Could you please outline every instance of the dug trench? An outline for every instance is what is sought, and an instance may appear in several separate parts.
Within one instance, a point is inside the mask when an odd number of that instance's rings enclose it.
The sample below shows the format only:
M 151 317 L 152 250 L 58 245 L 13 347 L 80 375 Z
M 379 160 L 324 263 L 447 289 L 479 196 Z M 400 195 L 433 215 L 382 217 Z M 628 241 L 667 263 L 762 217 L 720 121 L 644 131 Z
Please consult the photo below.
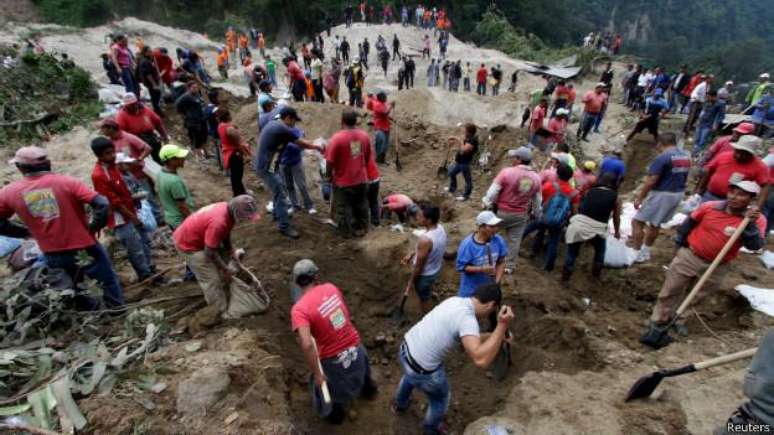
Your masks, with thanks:
M 195 430 L 205 433 L 363 433 L 364 428 L 375 434 L 410 434 L 419 432 L 426 399 L 418 393 L 408 415 L 397 417 L 390 414 L 390 402 L 401 374 L 396 354 L 404 333 L 421 317 L 416 299 L 409 298 L 406 321 L 396 324 L 388 316 L 398 302 L 410 271 L 399 261 L 416 243 L 409 227 L 406 232 L 392 231 L 388 222 L 357 240 L 342 240 L 319 217 L 300 212 L 292 219 L 303 237 L 295 242 L 278 235 L 269 213 L 255 226 L 239 226 L 232 236 L 234 244 L 247 250 L 245 262 L 273 295 L 271 308 L 263 315 L 217 323 L 200 299 L 191 315 L 181 316 L 177 326 L 188 327 L 180 342 L 151 355 L 139 370 L 153 372 L 170 385 L 150 409 L 130 394 L 85 398 L 83 408 L 93 423 L 92 433 L 130 433 L 139 427 L 147 433 L 166 434 Z M 522 258 L 516 273 L 504 279 L 504 302 L 515 309 L 513 363 L 507 377 L 499 382 L 487 371 L 476 368 L 462 351 L 452 352 L 446 366 L 453 392 L 447 422 L 453 433 L 462 433 L 475 419 L 535 401 L 535 397 L 512 392 L 531 373 L 551 379 L 588 372 L 602 376 L 606 369 L 624 361 L 643 361 L 642 348 L 636 341 L 664 275 L 660 265 L 668 263 L 671 250 L 668 239 L 659 241 L 653 265 L 633 270 L 606 270 L 600 282 L 589 277 L 589 253 L 584 251 L 571 288 L 560 287 L 557 274 L 544 273 L 538 263 Z M 290 327 L 289 271 L 300 258 L 312 258 L 321 270 L 321 280 L 334 283 L 342 290 L 356 326 L 368 350 L 374 377 L 381 390 L 374 402 L 357 401 L 346 421 L 338 427 L 321 422 L 311 407 L 308 380 L 309 372 Z M 498 169 L 509 163 L 503 157 L 506 150 L 523 141 L 523 131 L 499 127 L 483 132 L 491 159 L 486 169 L 474 171 L 476 190 L 470 203 L 459 203 L 442 190 L 447 181 L 436 178 L 436 169 L 445 156 L 445 136 L 460 133 L 458 127 L 435 125 L 416 117 L 398 117 L 396 129 L 403 170 L 398 174 L 393 164 L 382 168 L 382 194 L 397 191 L 441 205 L 449 240 L 449 256 L 435 290 L 434 303 L 456 294 L 458 274 L 454 269 L 453 249 L 473 228 L 472 222 L 482 193 Z M 229 381 L 221 399 L 209 409 L 181 412 L 176 394 L 183 383 L 215 365 Z M 230 198 L 229 182 L 213 165 L 190 162 L 184 173 L 199 205 Z M 717 331 L 752 327 L 749 305 L 725 291 L 702 305 L 712 307 L 706 320 Z M 328 137 L 339 128 L 341 105 L 298 104 L 307 138 Z M 624 419 L 634 427 L 646 428 L 653 415 L 665 411 L 669 414 L 662 426 L 684 432 L 686 417 L 682 408 L 673 402 L 624 410 Z M 254 105 L 232 99 L 235 122 L 249 138 L 256 126 Z M 197 292 L 196 284 L 186 283 L 168 289 L 142 288 L 133 298 Z M 322 203 L 317 182 L 315 157 L 311 155 L 306 167 L 311 192 L 318 205 Z M 158 260 L 160 267 L 181 267 L 173 248 L 167 246 Z M 264 205 L 270 196 L 250 173 L 246 183 Z M 761 266 L 746 258 L 732 274 L 750 274 Z M 689 323 L 693 335 L 700 338 L 711 334 L 692 319 Z M 167 118 L 180 138 L 178 119 Z M 185 349 L 191 342 L 198 342 L 202 350 Z

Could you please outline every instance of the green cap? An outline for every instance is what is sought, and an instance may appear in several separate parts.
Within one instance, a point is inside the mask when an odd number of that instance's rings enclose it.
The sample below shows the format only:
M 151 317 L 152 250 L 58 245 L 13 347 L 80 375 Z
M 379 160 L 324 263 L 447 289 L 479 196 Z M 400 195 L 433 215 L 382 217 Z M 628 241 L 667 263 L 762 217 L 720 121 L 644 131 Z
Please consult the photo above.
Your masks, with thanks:
M 171 144 L 167 144 L 162 146 L 159 152 L 160 161 L 164 162 L 173 158 L 186 158 L 189 153 L 190 152 L 186 149 L 177 145 Z

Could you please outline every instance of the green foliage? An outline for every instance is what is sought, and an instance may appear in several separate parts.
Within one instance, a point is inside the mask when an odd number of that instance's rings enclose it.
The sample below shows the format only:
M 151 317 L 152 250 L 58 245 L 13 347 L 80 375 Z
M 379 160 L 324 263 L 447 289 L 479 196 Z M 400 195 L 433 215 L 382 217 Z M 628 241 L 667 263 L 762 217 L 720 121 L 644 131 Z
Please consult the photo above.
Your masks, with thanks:
M 63 62 L 49 54 L 39 55 L 25 51 L 15 66 L 4 70 L 0 77 L 0 125 L 0 142 L 5 145 L 24 144 L 37 140 L 48 133 L 59 133 L 67 131 L 73 127 L 96 117 L 102 108 L 98 101 L 95 85 L 87 71 Z M 45 115 L 45 119 L 33 122 L 27 122 L 39 119 Z
M 110 18 L 113 5 L 111 0 L 33 0 L 37 7 L 41 15 L 45 20 L 59 24 L 82 27 L 102 24 Z

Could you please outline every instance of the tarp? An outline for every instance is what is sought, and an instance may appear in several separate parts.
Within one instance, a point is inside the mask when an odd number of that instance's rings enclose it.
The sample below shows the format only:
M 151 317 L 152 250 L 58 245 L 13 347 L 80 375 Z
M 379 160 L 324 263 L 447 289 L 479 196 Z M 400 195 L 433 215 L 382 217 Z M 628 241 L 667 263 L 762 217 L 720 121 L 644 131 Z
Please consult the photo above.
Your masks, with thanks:
M 534 74 L 544 74 L 564 79 L 569 79 L 578 75 L 581 71 L 581 67 L 575 66 L 556 65 L 550 66 L 529 62 L 524 62 L 524 66 L 518 69 Z M 570 60 L 569 58 L 564 60 L 561 62 L 566 62 Z

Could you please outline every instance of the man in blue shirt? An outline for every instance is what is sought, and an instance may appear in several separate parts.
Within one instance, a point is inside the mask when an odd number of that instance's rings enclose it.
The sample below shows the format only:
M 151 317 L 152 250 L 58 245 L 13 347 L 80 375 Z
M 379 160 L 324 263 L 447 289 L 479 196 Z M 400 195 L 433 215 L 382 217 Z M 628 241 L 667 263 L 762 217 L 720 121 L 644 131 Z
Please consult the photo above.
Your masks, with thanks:
M 717 98 L 717 91 L 711 90 L 707 92 L 706 100 L 703 106 L 698 119 L 698 125 L 695 134 L 692 155 L 697 157 L 704 148 L 706 142 L 711 133 L 717 132 L 722 125 L 725 116 L 726 104 L 724 100 Z
M 621 151 L 614 149 L 607 152 L 600 165 L 599 176 L 597 177 L 601 179 L 601 175 L 607 172 L 610 172 L 616 175 L 619 186 L 625 175 L 625 163 L 621 159 Z
M 296 123 L 302 121 L 295 109 L 286 105 L 280 109 L 278 113 L 279 119 L 270 121 L 261 131 L 258 141 L 258 150 L 257 157 L 254 161 L 253 169 L 271 191 L 273 196 L 273 214 L 278 223 L 279 230 L 281 234 L 293 239 L 298 239 L 300 236 L 298 232 L 290 226 L 285 186 L 279 172 L 279 160 L 288 144 L 292 142 L 305 149 L 315 149 L 322 152 L 322 148 L 300 137 L 300 130 L 294 129 Z
M 658 237 L 660 226 L 672 219 L 683 197 L 691 165 L 691 158 L 676 146 L 676 137 L 674 133 L 664 133 L 658 137 L 658 146 L 661 152 L 650 165 L 645 182 L 634 202 L 634 206 L 638 211 L 632 220 L 632 248 L 638 251 L 637 262 L 644 262 L 650 260 L 650 248 Z
M 296 187 L 303 200 L 303 208 L 311 215 L 316 214 L 313 202 L 308 192 L 303 166 L 303 150 L 295 143 L 291 141 L 286 147 L 280 159 L 280 170 L 283 175 L 285 184 L 292 207 L 297 210 L 301 208 L 296 193 Z M 293 128 L 300 137 L 304 137 L 303 131 L 295 127 Z
M 642 112 L 640 115 L 640 120 L 636 125 L 634 129 L 627 138 L 627 142 L 631 140 L 635 135 L 647 128 L 649 133 L 657 140 L 658 136 L 658 129 L 660 117 L 668 111 L 669 105 L 667 101 L 664 97 L 662 88 L 656 88 L 653 96 L 647 98 Z
M 508 252 L 507 244 L 501 236 L 497 235 L 498 227 L 502 220 L 490 211 L 483 211 L 476 218 L 477 231 L 462 240 L 458 249 L 456 264 L 457 271 L 462 273 L 458 297 L 471 297 L 479 286 L 492 283 L 500 283 L 505 272 L 505 262 Z

